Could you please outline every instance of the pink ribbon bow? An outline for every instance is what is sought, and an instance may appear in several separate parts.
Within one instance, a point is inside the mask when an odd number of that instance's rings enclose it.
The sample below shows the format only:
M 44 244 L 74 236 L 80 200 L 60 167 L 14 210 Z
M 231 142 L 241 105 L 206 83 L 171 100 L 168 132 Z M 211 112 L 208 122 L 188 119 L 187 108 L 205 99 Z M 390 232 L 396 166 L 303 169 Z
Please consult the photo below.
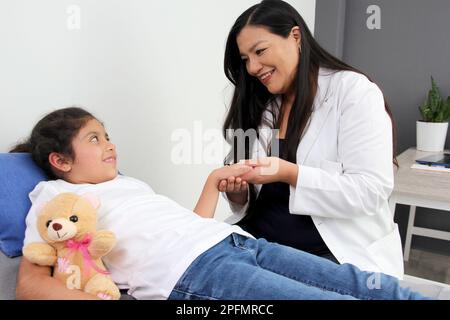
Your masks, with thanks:
M 92 235 L 88 234 L 80 241 L 72 240 L 68 240 L 66 243 L 67 248 L 70 250 L 69 256 L 67 259 L 71 256 L 77 251 L 78 251 L 82 254 L 83 260 L 84 271 L 85 275 L 89 275 L 91 268 L 102 274 L 108 275 L 109 273 L 108 271 L 100 269 L 94 262 L 92 258 L 89 253 L 88 248 L 92 240 Z

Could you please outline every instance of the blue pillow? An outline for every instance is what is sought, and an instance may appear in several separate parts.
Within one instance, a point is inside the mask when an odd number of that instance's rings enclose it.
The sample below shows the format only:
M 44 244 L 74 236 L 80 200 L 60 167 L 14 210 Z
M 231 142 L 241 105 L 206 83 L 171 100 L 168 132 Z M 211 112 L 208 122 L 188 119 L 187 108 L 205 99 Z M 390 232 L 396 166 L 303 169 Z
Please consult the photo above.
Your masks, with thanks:
M 25 232 L 25 219 L 31 205 L 28 195 L 40 181 L 48 180 L 45 174 L 33 161 L 30 154 L 25 153 L 0 154 L 0 250 L 9 257 L 14 257 L 22 255 L 22 249 Z

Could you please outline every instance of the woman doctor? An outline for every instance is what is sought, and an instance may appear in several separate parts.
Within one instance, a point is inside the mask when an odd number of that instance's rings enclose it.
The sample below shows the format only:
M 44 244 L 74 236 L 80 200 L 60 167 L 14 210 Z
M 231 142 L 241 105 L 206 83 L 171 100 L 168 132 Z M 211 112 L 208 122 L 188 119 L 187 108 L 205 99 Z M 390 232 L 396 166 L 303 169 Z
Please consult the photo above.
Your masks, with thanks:
M 258 139 L 245 145 L 244 156 L 236 157 L 237 151 L 228 134 L 224 135 L 233 146 L 226 163 L 244 160 L 255 168 L 245 176 L 228 178 L 220 183 L 220 190 L 225 193 L 234 214 L 227 222 L 236 223 L 255 236 L 297 248 L 341 263 L 351 263 L 364 270 L 386 273 L 401 278 L 403 274 L 402 248 L 398 228 L 389 209 L 388 200 L 393 188 L 395 131 L 391 112 L 379 88 L 359 71 L 329 54 L 315 41 L 300 14 L 290 4 L 277 0 L 265 0 L 244 12 L 236 21 L 229 34 L 226 46 L 224 67 L 227 78 L 236 86 L 230 109 L 224 124 L 224 129 L 253 129 L 260 133 Z

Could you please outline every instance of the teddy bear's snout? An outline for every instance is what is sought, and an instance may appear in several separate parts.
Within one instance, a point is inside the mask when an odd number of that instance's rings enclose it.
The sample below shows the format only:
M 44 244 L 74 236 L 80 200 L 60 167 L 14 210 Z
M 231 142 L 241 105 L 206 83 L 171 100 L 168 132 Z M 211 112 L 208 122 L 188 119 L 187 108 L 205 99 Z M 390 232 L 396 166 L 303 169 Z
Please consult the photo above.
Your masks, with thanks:
M 47 227 L 47 234 L 50 239 L 57 242 L 64 241 L 70 239 L 75 236 L 78 231 L 76 224 L 66 218 L 56 218 L 58 219 L 53 219 Z
M 52 226 L 55 231 L 58 231 L 62 229 L 62 225 L 58 223 L 54 223 Z

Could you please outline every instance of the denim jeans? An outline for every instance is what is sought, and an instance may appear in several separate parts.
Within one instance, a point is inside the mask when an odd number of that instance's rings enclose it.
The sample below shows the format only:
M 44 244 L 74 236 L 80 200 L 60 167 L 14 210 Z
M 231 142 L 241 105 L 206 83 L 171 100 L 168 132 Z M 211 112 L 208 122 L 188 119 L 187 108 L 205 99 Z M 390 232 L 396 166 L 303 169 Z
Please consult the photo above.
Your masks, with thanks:
M 200 299 L 217 300 L 272 300 L 343 299 L 347 300 L 358 299 L 423 299 L 424 297 L 405 288 L 401 288 L 397 279 L 393 277 L 379 273 L 364 272 L 350 264 L 340 265 L 323 258 L 319 257 L 289 247 L 268 242 L 264 239 L 257 240 L 236 234 L 232 234 L 228 237 L 201 255 L 189 266 L 172 291 L 169 299 L 178 300 L 196 300 Z
M 317 256 L 324 258 L 333 262 L 337 264 L 339 264 L 339 262 L 331 252 L 330 252 L 320 255 Z

